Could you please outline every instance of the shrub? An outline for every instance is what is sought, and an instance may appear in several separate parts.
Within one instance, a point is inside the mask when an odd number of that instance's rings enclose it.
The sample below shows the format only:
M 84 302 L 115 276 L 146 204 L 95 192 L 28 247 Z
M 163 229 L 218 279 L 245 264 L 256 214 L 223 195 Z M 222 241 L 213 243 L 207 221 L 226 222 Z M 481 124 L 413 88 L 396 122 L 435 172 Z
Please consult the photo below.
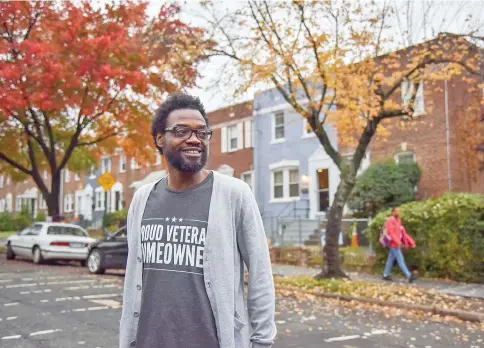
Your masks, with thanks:
M 36 217 L 35 220 L 35 221 L 40 222 L 44 222 L 46 220 L 46 216 L 44 212 L 38 212 Z
M 103 226 L 107 228 L 109 227 L 114 228 L 111 226 L 115 226 L 120 227 L 126 224 L 127 216 L 127 209 L 123 209 L 118 211 L 107 213 L 103 218 Z
M 405 163 L 397 164 L 392 160 L 374 163 L 357 178 L 356 184 L 353 190 L 348 203 L 349 208 L 355 211 L 356 215 L 371 216 L 375 216 L 379 211 L 415 200 L 415 187 L 419 182 L 421 175 L 421 171 L 419 167 L 416 163 Z
M 0 231 L 10 231 L 14 230 L 13 223 L 13 217 L 11 213 L 7 212 L 3 212 L 1 213 L 0 214 Z
M 33 219 L 30 212 L 29 212 L 27 208 L 22 208 L 21 212 L 15 214 L 13 218 L 13 230 L 17 231 L 22 229 L 32 224 L 33 223 Z
M 484 282 L 484 195 L 459 193 L 461 194 L 449 193 L 437 199 L 430 199 L 426 201 L 409 203 L 401 206 L 401 219 L 408 232 L 416 240 L 417 248 L 405 250 L 406 265 L 415 266 L 423 276 L 447 278 L 460 281 Z M 378 270 L 382 270 L 387 258 L 387 249 L 382 248 L 378 241 L 379 230 L 391 211 L 387 210 L 377 215 L 370 225 L 369 230 L 373 243 L 376 247 L 376 262 Z

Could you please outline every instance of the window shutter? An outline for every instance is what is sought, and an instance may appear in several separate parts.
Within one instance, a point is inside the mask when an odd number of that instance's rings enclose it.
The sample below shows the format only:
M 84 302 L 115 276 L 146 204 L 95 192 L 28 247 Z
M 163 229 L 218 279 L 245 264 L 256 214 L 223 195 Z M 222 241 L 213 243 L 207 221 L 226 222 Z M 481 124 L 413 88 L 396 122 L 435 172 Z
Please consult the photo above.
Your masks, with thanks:
M 241 122 L 237 124 L 237 131 L 238 141 L 237 139 L 238 150 L 245 148 L 244 147 L 243 141 L 244 141 L 243 123 Z
M 228 128 L 225 127 L 221 128 L 221 151 L 222 153 L 226 153 L 227 151 L 227 129 Z
M 245 148 L 250 148 L 253 146 L 252 141 L 252 121 L 245 121 Z

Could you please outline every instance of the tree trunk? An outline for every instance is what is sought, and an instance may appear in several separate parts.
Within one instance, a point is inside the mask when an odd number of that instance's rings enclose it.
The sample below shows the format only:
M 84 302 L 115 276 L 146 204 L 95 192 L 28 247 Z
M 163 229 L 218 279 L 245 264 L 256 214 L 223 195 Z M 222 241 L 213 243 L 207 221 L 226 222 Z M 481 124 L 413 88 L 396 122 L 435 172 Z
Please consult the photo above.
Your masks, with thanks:
M 316 276 L 317 279 L 326 278 L 336 278 L 347 277 L 343 270 L 341 268 L 339 254 L 339 248 L 338 241 L 341 228 L 344 207 L 353 188 L 356 174 L 348 173 L 345 175 L 341 175 L 341 180 L 336 193 L 328 215 L 328 220 L 326 228 L 326 244 L 323 250 L 323 255 L 322 272 Z
M 59 173 L 52 178 L 51 186 L 52 184 L 50 193 L 48 193 L 46 201 L 48 209 L 48 215 L 52 217 L 52 221 L 56 222 L 61 220 L 60 211 L 60 194 L 61 178 Z

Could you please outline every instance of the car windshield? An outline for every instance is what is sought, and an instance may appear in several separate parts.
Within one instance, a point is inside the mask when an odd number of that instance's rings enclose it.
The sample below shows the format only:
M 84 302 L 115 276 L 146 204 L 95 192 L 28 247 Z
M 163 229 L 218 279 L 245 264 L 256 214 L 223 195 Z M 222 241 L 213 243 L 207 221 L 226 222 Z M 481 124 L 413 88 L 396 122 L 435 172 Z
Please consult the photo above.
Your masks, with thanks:
M 88 236 L 87 232 L 80 228 L 73 227 L 67 226 L 50 226 L 49 225 L 47 234 L 50 235 L 56 235 L 75 236 L 88 237 Z
M 126 228 L 123 228 L 123 229 L 116 233 L 115 238 L 126 238 L 127 234 L 126 236 Z

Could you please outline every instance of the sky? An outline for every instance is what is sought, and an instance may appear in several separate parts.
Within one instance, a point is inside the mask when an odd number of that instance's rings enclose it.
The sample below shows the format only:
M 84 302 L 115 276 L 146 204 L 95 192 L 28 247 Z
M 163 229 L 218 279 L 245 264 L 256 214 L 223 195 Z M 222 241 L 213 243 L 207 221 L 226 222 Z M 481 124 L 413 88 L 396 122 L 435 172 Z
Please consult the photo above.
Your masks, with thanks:
M 416 0 L 412 1 L 398 0 L 386 0 L 396 5 L 398 9 L 398 18 L 392 25 L 396 39 L 401 42 L 412 44 L 418 43 L 426 37 L 432 37 L 439 32 L 448 32 L 459 33 L 468 28 L 480 27 L 480 35 L 484 35 L 484 1 L 480 0 L 456 1 L 426 1 Z M 237 100 L 233 99 L 231 86 L 220 86 L 216 90 L 207 88 L 217 75 L 217 70 L 225 62 L 224 58 L 213 58 L 200 66 L 200 72 L 203 77 L 197 81 L 198 87 L 186 91 L 198 96 L 202 100 L 208 112 L 245 100 L 249 100 L 253 97 L 254 89 Z M 203 11 L 197 0 L 183 0 L 176 2 L 182 7 L 181 19 L 194 25 L 204 27 L 205 23 L 199 14 Z M 233 1 L 229 0 L 219 0 L 220 11 L 223 12 L 228 5 L 232 7 L 244 5 L 244 0 Z M 156 14 L 164 0 L 150 0 L 149 14 Z M 430 3 L 433 4 L 430 11 L 426 11 Z M 412 16 L 406 16 L 407 12 Z M 467 20 L 470 14 L 472 18 Z M 411 17 L 411 21 L 406 20 Z

